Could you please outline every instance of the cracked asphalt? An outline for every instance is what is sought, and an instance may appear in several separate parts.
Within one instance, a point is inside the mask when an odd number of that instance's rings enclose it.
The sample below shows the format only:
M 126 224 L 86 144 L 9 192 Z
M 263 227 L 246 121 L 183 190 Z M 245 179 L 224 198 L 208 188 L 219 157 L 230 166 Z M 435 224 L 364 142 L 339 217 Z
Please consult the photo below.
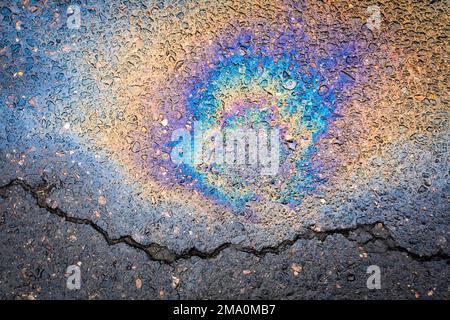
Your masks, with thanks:
M 46 195 L 39 195 L 40 188 L 33 189 L 19 181 L 1 188 L 2 206 L 6 211 L 1 223 L 3 257 L 1 261 L 2 279 L 2 298 L 39 299 L 209 299 L 342 299 L 429 298 L 448 299 L 448 255 L 442 252 L 428 256 L 419 256 L 396 244 L 382 223 L 301 235 L 293 240 L 287 240 L 278 246 L 258 250 L 226 245 L 211 252 L 192 251 L 176 256 L 166 248 L 160 247 L 161 253 L 122 238 L 112 239 L 90 221 L 74 219 L 62 212 L 39 205 Z M 66 277 L 64 272 L 68 264 L 79 264 L 82 271 L 82 286 L 80 290 L 72 291 L 65 288 Z M 371 265 L 382 266 L 382 283 L 387 285 L 378 290 L 367 290 L 366 285 L 366 268 Z
M 43 1 L 0 2 L 0 276 L 0 299 L 450 299 L 450 224 L 448 148 L 449 138 L 448 1 L 293 1 L 289 0 L 203 1 Z M 197 122 L 224 129 L 235 124 L 266 123 L 281 130 L 281 165 L 276 176 L 262 176 L 249 167 L 229 169 L 206 162 L 195 165 L 176 165 L 171 161 L 172 133 L 182 127 L 191 133 Z M 66 268 L 73 264 L 81 269 L 81 288 L 68 290 Z M 369 289 L 367 268 L 374 265 L 381 268 L 381 289 Z

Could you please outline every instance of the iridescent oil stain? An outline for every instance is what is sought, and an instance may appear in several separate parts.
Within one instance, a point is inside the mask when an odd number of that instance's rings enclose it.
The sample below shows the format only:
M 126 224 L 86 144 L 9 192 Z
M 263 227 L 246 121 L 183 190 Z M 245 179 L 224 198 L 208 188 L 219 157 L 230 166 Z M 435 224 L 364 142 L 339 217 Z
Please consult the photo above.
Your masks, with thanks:
M 281 134 L 281 167 L 277 175 L 270 177 L 249 174 L 244 170 L 230 170 L 220 165 L 206 166 L 183 163 L 176 166 L 166 161 L 163 167 L 170 168 L 174 173 L 166 175 L 189 188 L 194 189 L 237 212 L 243 211 L 248 201 L 271 201 L 294 206 L 299 204 L 304 196 L 314 189 L 323 179 L 319 176 L 320 168 L 312 159 L 316 151 L 316 143 L 327 130 L 328 123 L 332 122 L 337 104 L 336 91 L 342 90 L 343 86 L 352 82 L 350 77 L 335 71 L 345 67 L 345 58 L 352 52 L 350 46 L 338 52 L 330 52 L 328 57 L 320 58 L 304 44 L 304 34 L 277 38 L 281 43 L 263 45 L 250 31 L 241 33 L 227 48 L 226 53 L 218 51 L 212 52 L 213 62 L 204 68 L 201 76 L 189 82 L 184 89 L 184 122 L 177 125 L 190 128 L 193 136 L 193 123 L 198 122 L 207 130 L 224 130 L 242 127 L 258 127 L 277 128 Z M 178 144 L 174 141 L 166 141 L 167 152 Z M 296 45 L 282 47 L 284 42 Z
M 52 85 L 59 94 L 38 98 L 25 93 L 19 97 L 15 95 L 13 86 L 7 86 L 2 97 L 9 113 L 14 108 L 23 109 L 28 100 L 30 106 L 19 121 L 31 127 L 41 123 L 37 131 L 61 134 L 92 157 L 103 157 L 143 190 L 147 198 L 159 197 L 179 203 L 194 203 L 200 207 L 215 208 L 214 204 L 239 214 L 251 203 L 278 204 L 286 210 L 300 205 L 303 199 L 332 177 L 334 168 L 343 163 L 351 163 L 365 144 L 355 143 L 354 152 L 336 155 L 330 141 L 341 135 L 356 137 L 353 132 L 362 132 L 362 124 L 354 125 L 344 133 L 335 123 L 348 118 L 352 105 L 349 101 L 352 90 L 364 99 L 373 92 L 362 90 L 370 72 L 379 72 L 368 63 L 373 48 L 349 31 L 338 40 L 321 37 L 319 22 L 310 17 L 324 14 L 305 10 L 309 5 L 288 1 L 254 1 L 236 11 L 220 14 L 223 3 L 204 2 L 191 8 L 184 4 L 158 9 L 135 8 L 137 14 L 130 13 L 129 29 L 123 33 L 103 25 L 113 36 L 97 48 L 83 42 L 88 27 L 69 31 L 71 36 L 60 44 L 46 39 L 48 46 L 41 50 L 40 40 L 24 38 L 26 43 L 21 43 L 21 35 L 28 26 L 24 22 L 22 31 L 17 30 L 24 53 L 43 63 L 7 71 L 18 85 L 33 72 L 28 91 L 44 95 L 52 93 L 40 69 L 52 72 Z M 273 176 L 260 175 L 256 170 L 242 168 L 232 169 L 216 164 L 205 165 L 177 164 L 171 161 L 170 154 L 176 143 L 170 139 L 174 131 L 183 128 L 194 134 L 194 123 L 199 123 L 209 131 L 248 127 L 261 127 L 279 130 L 281 142 L 279 172 Z M 45 14 L 55 18 L 55 31 L 66 27 L 55 12 L 64 12 L 66 6 L 55 6 Z M 94 15 L 107 7 L 105 2 L 92 11 L 82 8 L 83 14 Z M 202 13 L 211 24 L 195 26 Z M 18 51 L 15 37 L 6 41 L 12 45 L 11 53 Z M 369 107 L 359 106 L 358 112 L 370 115 Z M 185 11 L 182 19 L 175 16 L 179 10 Z M 13 141 L 13 131 L 9 130 L 9 140 Z M 146 28 L 153 31 L 144 35 Z M 347 17 L 340 18 L 351 23 Z M 56 61 L 64 66 L 58 67 Z

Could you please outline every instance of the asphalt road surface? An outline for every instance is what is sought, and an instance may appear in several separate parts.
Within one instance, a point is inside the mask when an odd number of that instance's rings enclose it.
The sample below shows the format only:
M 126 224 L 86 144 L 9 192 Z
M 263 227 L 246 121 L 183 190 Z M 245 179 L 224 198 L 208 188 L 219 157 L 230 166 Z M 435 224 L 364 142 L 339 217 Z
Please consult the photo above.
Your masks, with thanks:
M 230 1 L 74 1 L 70 3 L 28 1 L 0 2 L 0 299 L 449 299 L 450 214 L 449 191 L 449 6 L 449 1 L 322 1 L 262 0 Z M 232 133 L 244 133 L 233 141 Z

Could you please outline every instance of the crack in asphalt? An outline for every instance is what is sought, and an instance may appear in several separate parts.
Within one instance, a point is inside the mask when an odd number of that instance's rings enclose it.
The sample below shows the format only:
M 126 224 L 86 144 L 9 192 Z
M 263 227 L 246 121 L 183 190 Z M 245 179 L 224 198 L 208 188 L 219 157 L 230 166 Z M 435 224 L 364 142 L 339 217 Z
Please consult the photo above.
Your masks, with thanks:
M 277 255 L 293 245 L 300 240 L 310 240 L 317 239 L 323 242 L 329 236 L 340 234 L 350 241 L 356 242 L 358 245 L 363 246 L 376 241 L 381 241 L 386 248 L 386 251 L 394 251 L 404 253 L 413 259 L 419 262 L 425 262 L 445 260 L 450 263 L 450 256 L 440 249 L 437 252 L 430 255 L 421 255 L 399 245 L 391 235 L 389 229 L 385 227 L 383 222 L 379 221 L 366 224 L 359 224 L 353 227 L 335 229 L 323 231 L 308 229 L 303 233 L 298 234 L 291 239 L 286 239 L 273 246 L 268 246 L 258 249 L 228 242 L 224 243 L 210 251 L 202 251 L 194 247 L 185 250 L 179 253 L 166 246 L 157 243 L 141 244 L 128 235 L 117 238 L 110 237 L 107 231 L 89 219 L 75 217 L 71 216 L 58 207 L 53 207 L 48 204 L 46 200 L 48 195 L 55 186 L 55 184 L 50 183 L 43 177 L 44 183 L 34 187 L 24 180 L 20 178 L 13 179 L 7 184 L 0 187 L 0 195 L 5 198 L 8 196 L 1 194 L 1 193 L 15 186 L 19 186 L 33 197 L 39 207 L 62 218 L 66 221 L 81 225 L 88 225 L 101 235 L 110 246 L 122 243 L 146 253 L 151 260 L 171 264 L 179 260 L 188 259 L 194 257 L 198 257 L 202 259 L 209 259 L 217 257 L 220 253 L 226 249 L 230 249 L 251 254 L 258 257 L 262 257 L 269 253 Z M 351 238 L 351 233 L 360 231 L 365 232 L 371 237 L 368 241 L 360 242 Z M 384 236 L 378 234 L 373 230 L 377 228 L 381 231 L 386 231 Z

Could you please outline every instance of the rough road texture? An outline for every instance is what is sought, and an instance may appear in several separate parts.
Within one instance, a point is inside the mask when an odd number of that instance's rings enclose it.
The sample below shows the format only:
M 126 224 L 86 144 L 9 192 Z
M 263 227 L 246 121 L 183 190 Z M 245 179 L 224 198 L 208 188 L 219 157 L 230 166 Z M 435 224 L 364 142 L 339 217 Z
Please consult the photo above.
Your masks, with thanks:
M 271 1 L 103 1 L 70 3 L 27 1 L 0 4 L 0 252 L 0 299 L 110 298 L 159 299 L 210 298 L 325 298 L 330 299 L 449 298 L 450 214 L 448 174 L 449 102 L 448 37 L 449 1 Z M 282 147 L 281 165 L 276 176 L 260 176 L 255 168 L 237 167 L 231 171 L 212 162 L 180 167 L 171 161 L 171 133 L 182 127 L 191 132 L 197 121 L 208 125 L 210 130 L 238 125 L 268 124 L 281 130 Z M 83 283 L 78 291 L 66 288 L 67 266 L 79 265 Z M 373 264 L 381 267 L 381 290 L 367 289 L 367 268 Z

